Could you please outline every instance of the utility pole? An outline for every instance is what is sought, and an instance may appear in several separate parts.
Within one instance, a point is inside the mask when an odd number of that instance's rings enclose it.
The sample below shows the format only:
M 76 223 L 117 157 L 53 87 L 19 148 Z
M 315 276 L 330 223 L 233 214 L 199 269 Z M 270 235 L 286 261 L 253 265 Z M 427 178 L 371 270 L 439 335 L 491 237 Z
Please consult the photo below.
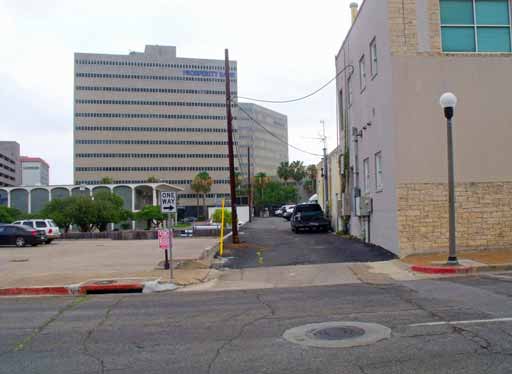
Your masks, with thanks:
M 247 151 L 248 172 L 248 196 L 249 216 L 249 222 L 252 222 L 252 200 L 251 171 L 251 165 L 250 150 L 250 146 L 248 146 Z
M 228 49 L 225 49 L 225 65 L 226 99 L 227 128 L 228 142 L 228 155 L 229 163 L 230 185 L 231 204 L 232 224 L 232 240 L 233 244 L 237 244 L 240 242 L 238 232 L 238 222 L 236 206 L 236 198 L 235 175 L 234 163 L 233 140 L 233 131 L 231 107 L 230 78 L 229 54 Z
M 326 121 L 322 120 L 320 122 L 323 126 L 323 134 L 321 138 L 321 139 L 323 143 L 323 161 L 324 171 L 323 175 L 324 179 L 324 197 L 325 213 L 327 217 L 330 217 L 329 204 L 329 199 L 328 195 L 329 191 L 328 186 L 328 171 L 327 148 L 327 138 L 325 134 L 325 122 Z

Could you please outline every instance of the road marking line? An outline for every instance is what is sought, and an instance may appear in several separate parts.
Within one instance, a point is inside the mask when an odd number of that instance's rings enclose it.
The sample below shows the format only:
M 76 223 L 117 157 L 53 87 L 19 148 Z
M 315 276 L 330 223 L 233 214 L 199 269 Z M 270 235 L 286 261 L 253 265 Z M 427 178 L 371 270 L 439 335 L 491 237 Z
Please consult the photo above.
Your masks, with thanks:
M 509 317 L 505 318 L 486 319 L 478 320 L 456 321 L 451 321 L 431 322 L 414 324 L 410 324 L 409 327 L 428 326 L 448 325 L 467 324 L 476 324 L 487 323 L 506 322 L 510 322 L 512 321 L 512 317 Z

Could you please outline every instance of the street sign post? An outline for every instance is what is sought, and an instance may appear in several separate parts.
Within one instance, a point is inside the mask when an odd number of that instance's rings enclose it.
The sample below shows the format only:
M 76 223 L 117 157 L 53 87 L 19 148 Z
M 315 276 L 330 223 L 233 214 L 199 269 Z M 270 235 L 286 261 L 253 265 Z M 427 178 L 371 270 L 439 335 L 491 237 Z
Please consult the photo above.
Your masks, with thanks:
M 177 211 L 176 192 L 163 191 L 160 193 L 160 197 L 161 213 L 168 213 L 168 251 L 165 252 L 166 256 L 166 264 L 165 269 L 170 269 L 170 279 L 173 280 L 173 267 L 172 244 L 172 238 L 173 234 L 172 227 L 172 213 L 176 213 Z M 167 253 L 169 253 L 169 263 L 167 258 Z

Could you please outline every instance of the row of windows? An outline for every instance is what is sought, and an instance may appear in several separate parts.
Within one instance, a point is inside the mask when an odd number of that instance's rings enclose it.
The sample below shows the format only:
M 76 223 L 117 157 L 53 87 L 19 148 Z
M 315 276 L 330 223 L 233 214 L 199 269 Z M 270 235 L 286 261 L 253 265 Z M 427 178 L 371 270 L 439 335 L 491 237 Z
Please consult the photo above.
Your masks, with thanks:
M 76 73 L 76 77 L 93 78 L 118 79 L 133 79 L 148 80 L 171 81 L 185 81 L 208 82 L 224 82 L 226 78 L 211 78 L 199 77 L 179 76 L 157 75 L 131 74 L 100 73 L 92 73 L 86 72 L 84 73 Z M 232 81 L 236 81 L 236 78 L 231 78 Z
M 89 104 L 112 105 L 139 105 L 162 106 L 173 106 L 196 107 L 226 107 L 226 104 L 224 102 L 220 103 L 208 102 L 193 102 L 171 101 L 159 101 L 137 100 L 109 100 L 87 99 L 77 99 L 75 104 Z
M 217 159 L 228 158 L 227 154 L 215 154 L 199 153 L 195 154 L 175 153 L 77 153 L 76 156 L 78 158 L 181 158 L 213 158 Z
M 130 172 L 163 171 L 229 171 L 229 167 L 225 166 L 108 166 L 104 167 L 75 167 L 75 172 Z M 237 166 L 234 168 L 238 170 Z
M 4 164 L 0 164 L 0 168 L 4 168 L 3 169 L 13 172 L 14 174 L 16 171 L 15 169 L 10 167 L 10 166 Z
M 377 42 L 375 36 L 369 44 L 370 60 L 370 75 L 372 79 L 377 75 L 378 69 L 378 65 Z M 359 77 L 360 91 L 362 92 L 365 90 L 367 82 L 366 61 L 365 53 L 363 54 L 359 60 Z M 350 107 L 353 101 L 353 96 L 352 75 L 350 75 L 347 80 L 347 105 Z
M 441 25 L 442 45 L 443 52 L 511 52 L 511 32 L 510 7 L 509 0 L 440 0 Z
M 206 194 L 206 198 L 208 198 L 217 199 L 230 197 L 230 194 L 228 193 L 208 193 L 210 194 Z M 201 194 L 184 194 L 178 193 L 178 197 L 180 198 L 187 199 L 195 199 L 198 197 L 202 198 L 204 196 Z
M 74 114 L 76 117 L 91 118 L 140 118 L 163 119 L 181 119 L 188 120 L 186 119 L 197 120 L 226 120 L 226 116 L 210 115 L 183 114 L 155 114 L 133 113 L 91 113 L 79 112 Z
M 222 65 L 207 65 L 185 64 L 176 64 L 164 63 L 150 62 L 128 61 L 97 60 L 80 60 L 76 59 L 74 63 L 81 65 L 96 65 L 119 66 L 131 66 L 146 67 L 169 68 L 188 69 L 209 70 L 224 71 L 226 66 Z M 230 70 L 235 71 L 238 69 L 234 66 L 230 66 Z
M 149 140 L 133 139 L 128 140 L 106 139 L 81 139 L 75 141 L 75 144 L 79 144 L 83 145 L 87 144 L 102 145 L 227 145 L 227 141 L 215 140 L 169 140 L 153 139 Z
M 189 94 L 219 95 L 225 95 L 225 90 L 194 89 L 176 88 L 155 88 L 133 87 L 126 87 L 104 86 L 76 86 L 76 90 L 81 91 L 94 91 L 117 92 L 133 92 L 156 93 L 166 93 Z M 237 91 L 232 91 L 232 96 L 237 96 Z
M 12 159 L 8 157 L 3 154 L 0 154 L 0 159 L 2 159 L 9 162 L 10 163 L 14 165 L 16 165 L 16 162 Z
M 0 177 L 2 177 L 6 179 L 14 181 L 16 179 L 13 176 L 5 174 L 1 172 L 0 173 Z
M 192 184 L 193 180 L 159 180 L 159 183 L 166 183 L 176 185 L 188 185 Z M 147 183 L 147 180 L 113 180 L 113 184 L 128 184 Z M 99 185 L 104 184 L 99 180 L 79 180 L 75 183 L 82 185 L 82 184 L 91 185 Z M 213 180 L 213 184 L 229 184 L 229 180 Z
M 174 127 L 160 127 L 138 126 L 137 127 L 131 126 L 112 126 L 90 125 L 77 125 L 74 130 L 81 131 L 110 131 L 133 132 L 179 132 L 220 133 L 226 133 L 228 129 L 224 128 L 200 127 L 199 128 L 189 127 L 184 128 Z M 233 129 L 233 132 L 237 132 L 237 129 Z

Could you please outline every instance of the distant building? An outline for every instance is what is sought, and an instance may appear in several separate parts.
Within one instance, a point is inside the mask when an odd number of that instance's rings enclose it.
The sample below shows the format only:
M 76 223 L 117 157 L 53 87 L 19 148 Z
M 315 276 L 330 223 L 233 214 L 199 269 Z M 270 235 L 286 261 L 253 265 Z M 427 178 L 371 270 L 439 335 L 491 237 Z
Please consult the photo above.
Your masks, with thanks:
M 512 157 L 512 107 L 510 103 L 510 89 L 512 85 L 511 2 L 507 0 L 365 0 L 357 13 L 357 4 L 352 4 L 354 21 L 336 57 L 337 80 L 337 96 L 340 140 L 338 152 L 332 155 L 333 164 L 343 165 L 340 171 L 335 167 L 330 174 L 344 181 L 330 190 L 331 212 L 339 212 L 339 224 L 347 217 L 351 234 L 386 248 L 401 257 L 418 253 L 448 252 L 448 227 L 447 138 L 446 121 L 439 103 L 440 96 L 447 91 L 455 93 L 459 98 L 454 117 L 455 166 L 458 248 L 475 249 L 512 248 L 512 168 L 510 164 Z
M 0 186 L 16 186 L 21 184 L 20 155 L 20 146 L 18 142 L 12 141 L 0 141 Z
M 236 112 L 238 118 L 237 122 L 239 143 L 238 148 L 241 166 L 244 172 L 242 174 L 246 175 L 247 165 L 247 151 L 249 147 L 251 151 L 251 174 L 254 175 L 261 172 L 265 173 L 269 176 L 276 176 L 278 165 L 283 161 L 288 161 L 288 129 L 287 116 L 253 103 L 238 103 L 239 108 Z
M 192 180 L 199 172 L 207 171 L 215 183 L 206 197 L 206 205 L 213 205 L 223 198 L 229 198 L 229 175 L 228 162 L 224 60 L 177 57 L 175 46 L 146 45 L 144 52 L 132 52 L 127 55 L 84 53 L 75 53 L 74 81 L 74 180 L 76 184 L 99 184 L 103 177 L 111 178 L 114 183 L 125 184 L 145 183 L 151 176 L 160 182 L 181 186 L 184 191 L 179 194 L 181 205 L 191 207 L 192 214 L 196 205 L 196 194 L 191 189 Z M 230 61 L 231 90 L 233 95 L 237 95 L 237 65 L 235 61 Z
M 21 182 L 22 185 L 49 185 L 49 166 L 47 162 L 40 158 L 36 157 L 21 156 L 21 159 L 20 157 L 22 175 Z

